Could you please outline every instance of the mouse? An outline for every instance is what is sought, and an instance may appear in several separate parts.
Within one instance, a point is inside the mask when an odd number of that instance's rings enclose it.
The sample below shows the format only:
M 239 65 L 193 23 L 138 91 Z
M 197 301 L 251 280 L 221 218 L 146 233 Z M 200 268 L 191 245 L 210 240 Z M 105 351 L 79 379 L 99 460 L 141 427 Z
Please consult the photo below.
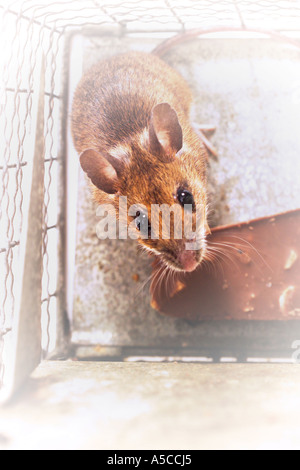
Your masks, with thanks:
M 161 264 L 174 271 L 193 272 L 205 258 L 207 247 L 207 236 L 210 232 L 208 221 L 207 158 L 207 149 L 199 137 L 190 118 L 193 97 L 190 87 L 183 77 L 163 60 L 151 53 L 139 52 L 129 52 L 112 56 L 93 65 L 83 76 L 74 93 L 71 115 L 71 129 L 74 145 L 80 159 L 81 167 L 91 181 L 93 199 L 98 205 L 111 204 L 120 218 L 118 198 L 122 196 L 127 198 L 128 206 L 141 207 L 135 214 L 126 214 L 126 224 L 136 231 L 137 242 L 141 248 L 154 255 Z M 163 237 L 162 223 L 158 224 L 159 229 L 154 238 L 151 231 L 153 224 L 153 206 L 169 205 L 182 212 L 182 221 L 187 207 L 194 230 L 191 237 L 184 234 L 180 237 L 175 237 L 175 223 L 171 213 L 173 224 L 169 237 Z M 201 217 L 197 217 L 197 207 L 201 207 Z M 192 250 L 189 241 L 194 242 Z

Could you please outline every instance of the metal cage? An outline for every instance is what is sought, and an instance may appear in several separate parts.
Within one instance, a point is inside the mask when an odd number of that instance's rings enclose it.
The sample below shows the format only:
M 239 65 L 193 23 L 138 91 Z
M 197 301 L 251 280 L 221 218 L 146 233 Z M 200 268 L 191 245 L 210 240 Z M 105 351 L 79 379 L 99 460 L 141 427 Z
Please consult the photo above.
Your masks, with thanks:
M 58 351 L 61 356 L 68 350 L 69 329 L 68 302 L 68 242 L 66 218 L 68 213 L 67 182 L 68 169 L 67 152 L 68 117 L 70 101 L 69 89 L 70 37 L 94 33 L 101 36 L 116 35 L 120 38 L 135 34 L 141 37 L 155 37 L 157 45 L 164 39 L 199 28 L 203 30 L 228 31 L 270 30 L 275 34 L 281 33 L 299 45 L 300 4 L 293 0 L 260 0 L 255 2 L 248 0 L 186 0 L 136 0 L 117 2 L 60 0 L 51 4 L 30 0 L 3 1 L 0 6 L 1 30 L 0 79 L 0 139 L 1 143 L 0 160 L 0 344 L 0 384 L 5 395 L 26 377 L 40 360 L 41 352 Z

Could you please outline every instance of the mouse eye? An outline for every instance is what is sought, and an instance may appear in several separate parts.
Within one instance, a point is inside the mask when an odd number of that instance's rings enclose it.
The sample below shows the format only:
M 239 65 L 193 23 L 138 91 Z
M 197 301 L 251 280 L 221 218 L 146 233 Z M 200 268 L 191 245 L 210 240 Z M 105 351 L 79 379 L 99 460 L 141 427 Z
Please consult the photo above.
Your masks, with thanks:
M 195 205 L 194 198 L 191 192 L 185 189 L 179 188 L 177 192 L 177 198 L 181 206 L 183 207 L 186 205 L 191 205 L 194 210 Z
M 135 224 L 137 229 L 146 237 L 151 234 L 151 225 L 149 221 L 147 215 L 142 212 L 138 211 L 135 218 Z

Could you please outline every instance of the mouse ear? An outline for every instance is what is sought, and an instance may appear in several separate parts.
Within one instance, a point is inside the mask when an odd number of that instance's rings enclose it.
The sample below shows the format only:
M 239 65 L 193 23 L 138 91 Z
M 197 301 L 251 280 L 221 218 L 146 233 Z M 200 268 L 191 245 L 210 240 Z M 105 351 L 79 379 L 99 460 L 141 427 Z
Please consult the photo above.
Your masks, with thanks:
M 113 194 L 117 192 L 118 176 L 118 161 L 114 162 L 114 158 L 107 155 L 103 154 L 91 149 L 83 151 L 80 157 L 80 161 L 82 169 L 87 173 L 87 175 L 95 186 L 99 189 L 109 194 Z M 108 156 L 110 160 L 108 162 Z M 116 164 L 114 167 L 115 162 Z
M 149 129 L 149 144 L 151 153 L 159 157 L 160 160 L 167 163 L 173 161 L 177 152 L 182 148 L 183 142 L 183 138 L 182 129 L 179 123 L 176 111 L 167 103 L 160 103 L 153 108 L 152 111 Z

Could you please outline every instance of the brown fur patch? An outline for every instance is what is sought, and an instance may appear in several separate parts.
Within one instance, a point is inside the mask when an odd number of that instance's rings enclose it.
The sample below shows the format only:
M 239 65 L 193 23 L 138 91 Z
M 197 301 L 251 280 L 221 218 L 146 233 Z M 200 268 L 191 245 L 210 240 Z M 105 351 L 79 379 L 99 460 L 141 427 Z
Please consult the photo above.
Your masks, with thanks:
M 75 93 L 72 114 L 72 132 L 75 146 L 79 154 L 88 149 L 110 154 L 123 160 L 123 170 L 116 185 L 117 193 L 113 197 L 95 187 L 93 192 L 94 198 L 99 205 L 113 202 L 118 212 L 118 195 L 128 196 L 128 206 L 135 204 L 144 204 L 151 215 L 151 204 L 165 204 L 172 205 L 176 202 L 176 192 L 179 187 L 185 188 L 192 192 L 196 204 L 206 205 L 206 150 L 189 123 L 189 114 L 192 97 L 190 90 L 183 78 L 174 70 L 158 58 L 150 54 L 138 53 L 130 53 L 113 57 L 94 66 L 82 79 Z M 149 126 L 153 107 L 161 103 L 167 103 L 176 111 L 183 136 L 183 147 L 179 154 L 173 156 L 171 163 L 164 163 L 149 151 Z M 162 254 L 164 261 L 175 267 L 177 253 L 183 249 L 183 240 L 151 240 L 139 240 L 146 249 Z M 128 216 L 128 223 L 133 220 Z

